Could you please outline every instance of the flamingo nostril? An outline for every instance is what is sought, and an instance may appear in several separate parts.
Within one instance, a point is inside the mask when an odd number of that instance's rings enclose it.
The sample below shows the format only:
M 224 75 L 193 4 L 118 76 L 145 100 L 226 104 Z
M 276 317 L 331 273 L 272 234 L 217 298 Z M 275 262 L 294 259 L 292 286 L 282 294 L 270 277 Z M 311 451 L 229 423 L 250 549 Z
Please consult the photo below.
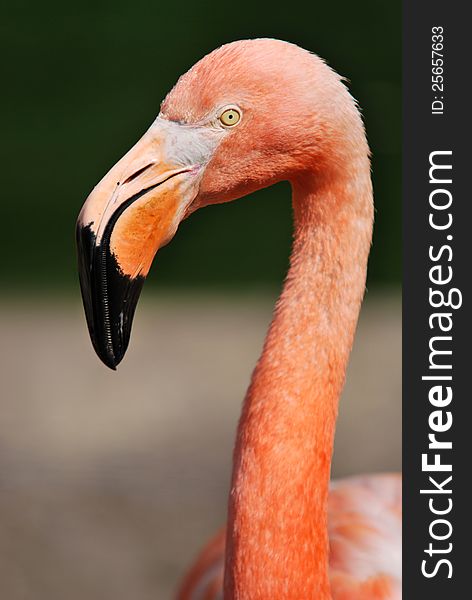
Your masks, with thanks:
M 134 173 L 128 177 L 124 182 L 123 180 L 123 184 L 129 183 L 139 176 L 140 175 L 145 171 L 154 165 L 156 163 L 150 163 L 145 166 L 139 169 Z

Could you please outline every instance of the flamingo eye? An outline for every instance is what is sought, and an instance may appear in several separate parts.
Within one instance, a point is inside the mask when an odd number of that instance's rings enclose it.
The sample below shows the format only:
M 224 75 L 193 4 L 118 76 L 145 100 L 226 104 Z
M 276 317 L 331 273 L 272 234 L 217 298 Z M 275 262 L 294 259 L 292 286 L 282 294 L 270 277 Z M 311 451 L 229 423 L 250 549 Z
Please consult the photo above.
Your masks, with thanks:
M 239 110 L 235 108 L 228 108 L 223 111 L 219 117 L 220 122 L 227 127 L 231 127 L 237 125 L 241 119 L 241 114 Z

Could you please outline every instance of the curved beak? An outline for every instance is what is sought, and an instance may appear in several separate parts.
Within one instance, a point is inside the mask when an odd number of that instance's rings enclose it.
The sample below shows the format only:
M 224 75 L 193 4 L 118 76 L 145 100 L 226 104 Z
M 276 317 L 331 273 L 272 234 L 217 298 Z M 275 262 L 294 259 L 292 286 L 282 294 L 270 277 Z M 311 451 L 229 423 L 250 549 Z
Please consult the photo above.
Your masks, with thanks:
M 214 145 L 204 131 L 158 118 L 142 138 L 108 173 L 89 195 L 78 218 L 76 231 L 80 285 L 88 327 L 93 346 L 100 359 L 111 369 L 115 369 L 122 359 L 128 346 L 135 309 L 144 282 L 157 250 L 172 238 L 187 210 L 197 194 L 203 166 L 208 160 Z

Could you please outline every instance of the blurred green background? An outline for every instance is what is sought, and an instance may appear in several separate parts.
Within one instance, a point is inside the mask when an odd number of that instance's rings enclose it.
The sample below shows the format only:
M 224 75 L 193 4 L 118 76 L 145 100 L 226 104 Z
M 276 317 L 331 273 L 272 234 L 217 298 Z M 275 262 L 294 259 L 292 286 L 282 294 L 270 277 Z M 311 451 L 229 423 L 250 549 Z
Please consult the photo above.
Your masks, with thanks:
M 202 56 L 224 42 L 247 37 L 275 37 L 294 42 L 326 58 L 330 65 L 351 81 L 350 88 L 363 110 L 373 157 L 373 173 L 377 213 L 374 243 L 370 264 L 369 285 L 399 284 L 400 272 L 400 3 L 384 0 L 334 3 L 295 0 L 291 2 L 152 2 L 144 0 L 83 1 L 77 2 L 20 0 L 9 5 L 1 21 L 1 54 L 4 65 L 2 105 L 2 244 L 2 285 L 8 289 L 77 289 L 73 223 L 90 189 L 145 131 L 158 112 L 160 102 L 181 74 Z M 287 266 L 291 236 L 290 190 L 287 182 L 240 201 L 202 211 L 183 224 L 174 242 L 161 252 L 147 286 L 242 287 L 279 285 Z

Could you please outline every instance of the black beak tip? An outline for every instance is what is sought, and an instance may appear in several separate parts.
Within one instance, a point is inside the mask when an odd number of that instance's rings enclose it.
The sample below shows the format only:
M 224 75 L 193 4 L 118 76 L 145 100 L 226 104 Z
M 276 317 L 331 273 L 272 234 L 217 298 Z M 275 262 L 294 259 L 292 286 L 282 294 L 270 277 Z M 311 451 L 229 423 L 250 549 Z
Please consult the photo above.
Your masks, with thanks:
M 118 366 L 124 358 L 127 348 L 129 339 L 130 329 L 129 327 L 128 336 L 125 347 L 120 346 L 122 345 L 115 346 L 111 346 L 101 341 L 100 342 L 91 334 L 92 343 L 96 353 L 105 366 L 114 371 L 116 371 Z M 120 337 L 122 338 L 124 332 L 120 332 Z
M 107 351 L 107 349 L 100 345 L 92 338 L 92 343 L 97 355 L 105 366 L 114 371 L 116 371 L 118 365 L 121 361 L 124 355 L 117 357 L 113 351 Z
M 80 285 L 86 318 L 90 336 L 93 346 L 98 356 L 103 363 L 112 370 L 116 369 L 126 353 L 131 333 L 131 328 L 135 310 L 144 281 L 144 277 L 140 276 L 133 278 L 123 274 L 114 255 L 110 253 L 108 244 L 105 237 L 97 246 L 95 235 L 92 231 L 90 225 L 84 226 L 79 224 L 77 228 L 77 241 Z

